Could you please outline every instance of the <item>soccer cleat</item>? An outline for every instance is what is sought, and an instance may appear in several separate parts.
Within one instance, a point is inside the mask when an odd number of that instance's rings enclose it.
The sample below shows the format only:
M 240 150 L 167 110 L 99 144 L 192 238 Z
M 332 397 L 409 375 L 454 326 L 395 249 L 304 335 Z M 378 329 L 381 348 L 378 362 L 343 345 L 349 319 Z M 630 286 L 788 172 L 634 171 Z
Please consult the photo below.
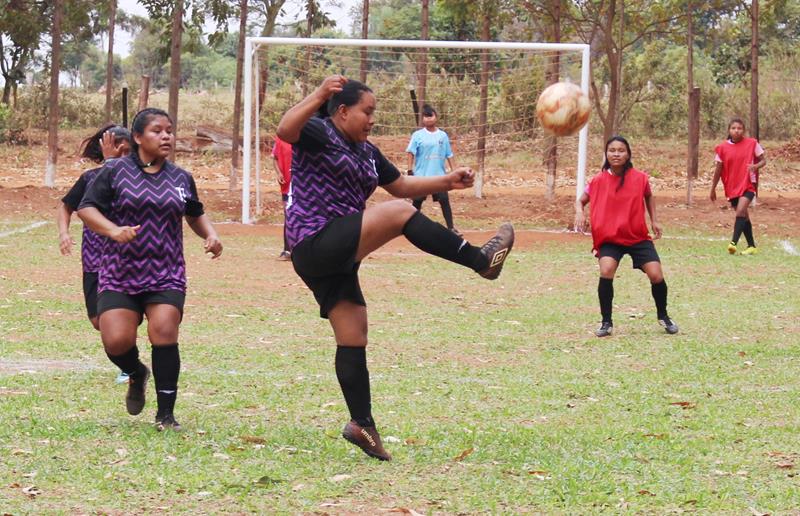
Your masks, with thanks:
M 727 252 L 732 255 L 735 255 L 737 251 L 736 243 L 730 242 L 727 247 Z
M 357 446 L 369 456 L 384 461 L 391 461 L 392 457 L 383 447 L 380 437 L 375 427 L 362 427 L 352 420 L 345 425 L 341 436 L 351 443 Z
M 291 255 L 289 251 L 285 250 L 283 250 L 279 255 L 276 260 L 283 261 L 290 261 L 291 259 Z
M 595 332 L 596 337 L 603 337 L 610 336 L 613 332 L 613 324 L 610 322 L 605 322 L 604 320 L 599 328 Z
M 659 319 L 659 323 L 665 330 L 669 334 L 677 334 L 679 330 L 678 326 L 667 316 Z
M 156 429 L 160 432 L 166 430 L 171 430 L 179 433 L 182 429 L 181 425 L 178 423 L 173 414 L 169 414 L 164 416 L 156 416 L 155 422 L 156 424 Z
M 480 248 L 480 252 L 487 258 L 489 263 L 488 267 L 478 272 L 482 277 L 492 280 L 497 278 L 501 271 L 505 260 L 512 249 L 515 237 L 513 226 L 508 223 L 504 223 L 498 230 L 495 236 L 492 238 Z
M 759 253 L 758 248 L 754 246 L 749 246 L 749 247 L 740 253 L 743 255 L 754 255 Z
M 138 415 L 143 410 L 145 403 L 145 399 L 146 385 L 150 375 L 150 370 L 142 364 L 143 370 L 130 375 L 128 379 L 128 390 L 126 396 L 126 406 L 127 412 L 131 415 Z

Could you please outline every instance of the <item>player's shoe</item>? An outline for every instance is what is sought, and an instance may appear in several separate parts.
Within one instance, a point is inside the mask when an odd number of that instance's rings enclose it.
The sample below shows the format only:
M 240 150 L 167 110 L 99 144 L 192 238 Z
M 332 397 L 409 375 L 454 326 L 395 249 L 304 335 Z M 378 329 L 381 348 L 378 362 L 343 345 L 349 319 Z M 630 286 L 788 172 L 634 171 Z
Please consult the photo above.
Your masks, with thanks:
M 735 243 L 731 242 L 730 242 L 727 247 L 727 252 L 732 255 L 735 255 L 737 252 L 737 247 Z
M 754 255 L 759 253 L 758 248 L 754 246 L 749 246 L 749 247 L 740 253 L 743 255 Z
M 492 238 L 480 248 L 480 252 L 487 258 L 489 263 L 488 267 L 478 272 L 482 277 L 492 280 L 496 279 L 499 275 L 502 269 L 504 263 L 513 246 L 515 236 L 513 226 L 508 223 L 504 223 L 498 230 L 495 236 Z
M 285 250 L 283 250 L 279 255 L 277 258 L 280 261 L 290 261 L 291 259 L 291 255 L 289 251 Z
M 384 461 L 391 461 L 392 457 L 383 447 L 381 439 L 375 427 L 362 427 L 352 420 L 345 425 L 341 436 L 351 443 L 357 446 L 369 456 Z
M 660 318 L 658 322 L 665 329 L 666 333 L 671 334 L 678 334 L 679 330 L 678 326 L 667 316 L 663 317 L 665 318 Z
M 159 432 L 167 430 L 171 430 L 179 433 L 182 429 L 181 425 L 178 423 L 173 414 L 169 414 L 164 416 L 156 416 L 155 422 L 156 428 Z
M 613 324 L 610 322 L 602 322 L 601 326 L 594 332 L 597 337 L 603 337 L 610 336 L 613 332 Z
M 150 375 L 150 371 L 146 366 L 142 365 L 143 370 L 131 374 L 128 379 L 128 390 L 126 396 L 126 406 L 127 412 L 131 415 L 138 415 L 143 410 L 145 403 L 145 395 L 147 382 Z

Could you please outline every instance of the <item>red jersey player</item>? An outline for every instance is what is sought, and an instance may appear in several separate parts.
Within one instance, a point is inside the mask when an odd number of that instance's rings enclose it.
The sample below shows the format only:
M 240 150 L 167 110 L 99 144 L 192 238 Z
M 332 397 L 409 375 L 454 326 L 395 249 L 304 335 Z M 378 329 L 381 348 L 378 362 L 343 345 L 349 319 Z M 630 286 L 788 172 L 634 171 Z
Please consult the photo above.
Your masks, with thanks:
M 272 150 L 273 164 L 278 182 L 281 190 L 281 195 L 284 213 L 290 196 L 291 172 L 292 150 L 292 145 L 282 140 L 276 135 L 274 139 L 274 145 Z M 290 260 L 290 253 L 286 237 L 285 226 L 284 224 L 284 244 L 283 249 L 278 258 L 279 260 L 286 261 Z
M 758 253 L 753 236 L 752 224 L 749 215 L 749 207 L 756 197 L 758 182 L 758 170 L 766 164 L 765 152 L 756 139 L 744 137 L 745 129 L 744 122 L 737 117 L 730 121 L 728 128 L 728 139 L 716 146 L 715 171 L 709 196 L 712 202 L 716 200 L 716 187 L 720 179 L 722 179 L 725 195 L 736 212 L 732 239 L 727 248 L 729 254 L 736 254 L 738 241 L 743 232 L 749 247 L 740 254 L 750 255 Z
M 659 256 L 649 234 L 645 218 L 645 206 L 649 215 L 655 239 L 661 238 L 662 230 L 656 219 L 655 202 L 650 188 L 648 175 L 634 168 L 631 159 L 631 150 L 627 141 L 621 136 L 614 136 L 606 143 L 604 164 L 600 173 L 591 180 L 583 194 L 576 202 L 575 228 L 582 231 L 585 225 L 584 207 L 591 202 L 590 212 L 593 252 L 599 260 L 600 276 L 598 292 L 602 318 L 601 327 L 594 333 L 599 337 L 610 336 L 613 330 L 612 312 L 613 290 L 613 280 L 621 258 L 626 254 L 631 256 L 633 267 L 641 270 L 650 278 L 652 294 L 656 304 L 658 321 L 668 334 L 678 333 L 678 327 L 669 317 L 667 311 L 667 286 L 664 278 Z

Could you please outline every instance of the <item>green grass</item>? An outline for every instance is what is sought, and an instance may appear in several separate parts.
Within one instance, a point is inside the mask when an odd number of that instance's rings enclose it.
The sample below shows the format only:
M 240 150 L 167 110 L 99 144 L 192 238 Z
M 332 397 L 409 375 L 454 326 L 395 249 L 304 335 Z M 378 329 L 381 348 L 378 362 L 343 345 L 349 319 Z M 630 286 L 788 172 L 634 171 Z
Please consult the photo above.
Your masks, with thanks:
M 124 386 L 113 384 L 115 372 L 83 314 L 79 259 L 59 257 L 52 224 L 0 239 L 0 509 L 5 513 L 78 513 L 365 512 L 404 507 L 423 513 L 660 513 L 685 510 L 712 513 L 788 512 L 800 506 L 798 372 L 800 261 L 763 240 L 762 254 L 754 258 L 726 256 L 723 241 L 665 240 L 657 242 L 670 290 L 670 310 L 682 333 L 669 337 L 657 326 L 646 278 L 623 261 L 615 285 L 615 336 L 601 340 L 591 336 L 598 319 L 595 262 L 588 253 L 589 241 L 541 244 L 514 252 L 500 280 L 486 283 L 459 267 L 408 249 L 367 259 L 361 271 L 370 312 L 369 358 L 375 417 L 395 461 L 383 464 L 368 458 L 338 436 L 348 416 L 333 371 L 334 346 L 329 328 L 289 264 L 276 262 L 279 240 L 250 236 L 224 237 L 224 259 L 213 263 L 202 256 L 198 238 L 187 237 L 190 288 L 180 337 L 183 366 L 177 412 L 185 432 L 158 434 L 152 426 L 152 399 L 141 416 L 129 417 L 123 409 Z M 5 220 L 0 233 L 33 222 Z M 149 363 L 149 347 L 142 327 L 140 349 Z M 35 497 L 22 492 L 32 485 L 39 491 Z

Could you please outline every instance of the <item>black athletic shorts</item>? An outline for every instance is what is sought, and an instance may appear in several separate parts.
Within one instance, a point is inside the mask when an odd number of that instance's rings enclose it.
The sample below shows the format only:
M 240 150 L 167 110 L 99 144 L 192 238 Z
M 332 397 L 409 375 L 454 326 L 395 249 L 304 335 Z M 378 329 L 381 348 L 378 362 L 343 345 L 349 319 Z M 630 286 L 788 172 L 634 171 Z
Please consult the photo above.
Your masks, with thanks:
M 745 197 L 746 198 L 752 202 L 756 195 L 755 192 L 751 191 L 747 191 L 743 193 L 741 197 Z M 736 198 L 731 198 L 729 202 L 730 202 L 731 206 L 735 208 L 738 206 L 739 197 L 734 197 Z
M 96 317 L 98 314 L 97 305 L 98 295 L 97 291 L 98 281 L 98 272 L 83 272 L 83 290 L 87 314 L 90 319 Z
M 341 300 L 347 300 L 366 307 L 366 302 L 360 287 L 358 276 L 359 263 L 355 260 L 360 238 L 363 211 L 332 220 L 320 231 L 297 244 L 292 250 L 291 257 L 295 271 L 313 293 L 320 308 L 320 317 L 327 318 L 330 310 Z
M 133 295 L 114 291 L 103 291 L 98 294 L 97 307 L 98 315 L 112 309 L 127 309 L 139 313 L 140 317 L 139 323 L 141 323 L 147 305 L 154 304 L 166 304 L 174 306 L 180 311 L 182 319 L 184 309 L 185 297 L 185 293 L 178 290 L 155 291 L 145 292 Z
M 607 243 L 601 244 L 597 254 L 597 258 L 608 257 L 614 258 L 617 262 L 621 261 L 622 257 L 626 254 L 630 255 L 633 263 L 633 268 L 641 269 L 644 264 L 651 262 L 661 262 L 652 240 L 645 240 L 630 246 L 625 246 L 612 243 Z

